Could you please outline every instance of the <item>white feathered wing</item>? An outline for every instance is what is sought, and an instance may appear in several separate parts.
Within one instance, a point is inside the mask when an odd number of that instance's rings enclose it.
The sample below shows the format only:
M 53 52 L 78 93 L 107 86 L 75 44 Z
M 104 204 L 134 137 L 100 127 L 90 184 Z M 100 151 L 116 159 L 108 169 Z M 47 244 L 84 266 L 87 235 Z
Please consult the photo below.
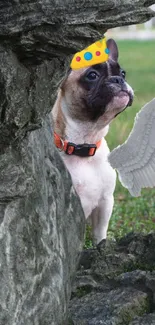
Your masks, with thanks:
M 155 97 L 151 102 L 147 103 L 136 116 L 133 128 L 128 138 L 123 145 L 119 146 L 112 151 L 109 155 L 108 159 L 112 167 L 118 171 L 119 179 L 123 186 L 127 188 L 132 196 L 139 196 L 141 193 L 141 189 L 145 187 L 155 187 Z

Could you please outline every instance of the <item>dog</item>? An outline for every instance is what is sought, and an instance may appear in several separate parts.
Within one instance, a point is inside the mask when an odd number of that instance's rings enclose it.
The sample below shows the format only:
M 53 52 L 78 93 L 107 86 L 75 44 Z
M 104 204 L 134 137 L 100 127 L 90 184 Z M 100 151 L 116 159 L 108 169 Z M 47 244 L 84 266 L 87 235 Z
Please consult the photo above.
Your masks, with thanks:
M 116 182 L 116 174 L 110 165 L 107 158 L 109 151 L 105 138 L 108 132 L 110 122 L 127 107 L 132 105 L 134 93 L 130 85 L 126 82 L 125 73 L 121 68 L 118 62 L 118 46 L 112 38 L 107 41 L 107 47 L 110 51 L 109 60 L 106 62 L 77 70 L 70 70 L 64 79 L 58 91 L 58 95 L 52 111 L 54 126 L 55 145 L 61 150 L 61 156 L 71 176 L 74 187 L 77 193 L 80 198 L 86 219 L 90 219 L 92 223 L 92 227 L 94 244 L 98 244 L 104 239 L 106 239 L 109 221 L 112 213 L 114 201 L 113 195 Z

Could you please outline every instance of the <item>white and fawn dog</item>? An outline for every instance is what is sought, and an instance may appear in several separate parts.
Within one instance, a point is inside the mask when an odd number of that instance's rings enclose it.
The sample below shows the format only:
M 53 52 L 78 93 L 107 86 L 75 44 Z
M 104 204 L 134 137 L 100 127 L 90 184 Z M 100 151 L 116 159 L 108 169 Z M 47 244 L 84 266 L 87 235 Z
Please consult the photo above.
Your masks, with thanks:
M 55 140 L 56 146 L 61 149 L 61 156 L 71 176 L 74 187 L 80 198 L 81 202 L 86 218 L 90 218 L 92 222 L 93 235 L 95 244 L 106 238 L 109 221 L 111 216 L 114 202 L 113 196 L 116 180 L 116 174 L 110 165 L 107 159 L 109 151 L 105 138 L 109 128 L 109 123 L 128 106 L 131 106 L 133 99 L 133 90 L 125 80 L 125 72 L 120 67 L 118 63 L 118 49 L 114 40 L 111 39 L 106 42 L 110 52 L 109 60 L 104 63 L 77 70 L 70 70 L 61 85 L 52 113 L 54 122 Z

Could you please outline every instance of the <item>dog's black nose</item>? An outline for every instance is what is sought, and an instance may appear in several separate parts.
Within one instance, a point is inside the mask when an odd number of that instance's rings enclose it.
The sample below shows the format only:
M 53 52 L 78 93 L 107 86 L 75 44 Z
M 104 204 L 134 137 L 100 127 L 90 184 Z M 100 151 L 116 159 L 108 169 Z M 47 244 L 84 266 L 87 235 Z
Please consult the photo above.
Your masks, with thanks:
M 124 83 L 124 79 L 122 77 L 118 76 L 114 76 L 110 78 L 110 82 L 117 84 L 119 84 L 121 87 Z

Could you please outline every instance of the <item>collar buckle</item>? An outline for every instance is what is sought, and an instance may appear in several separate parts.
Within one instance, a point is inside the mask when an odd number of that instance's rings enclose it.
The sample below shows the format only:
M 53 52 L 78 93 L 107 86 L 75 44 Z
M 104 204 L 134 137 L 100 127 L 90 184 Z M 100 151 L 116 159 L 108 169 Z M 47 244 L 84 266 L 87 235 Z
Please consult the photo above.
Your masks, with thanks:
M 65 152 L 67 153 L 65 154 L 72 155 L 76 155 L 82 157 L 87 157 L 94 156 L 96 152 L 97 148 L 96 144 L 81 144 L 75 145 L 74 143 L 68 142 L 67 147 Z

